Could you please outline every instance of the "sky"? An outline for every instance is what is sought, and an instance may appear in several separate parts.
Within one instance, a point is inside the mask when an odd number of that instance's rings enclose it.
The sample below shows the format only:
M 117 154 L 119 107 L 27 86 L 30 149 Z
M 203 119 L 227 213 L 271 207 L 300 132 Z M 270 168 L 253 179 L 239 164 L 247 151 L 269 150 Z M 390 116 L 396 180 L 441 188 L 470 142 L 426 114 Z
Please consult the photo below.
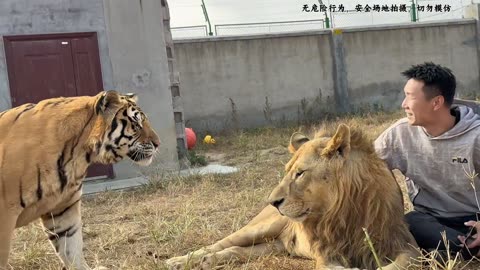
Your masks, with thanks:
M 213 32 L 216 25 L 270 22 L 324 19 L 324 14 L 319 12 L 303 12 L 302 10 L 305 4 L 311 9 L 312 5 L 319 4 L 319 0 L 204 0 L 211 23 Z M 203 34 L 202 29 L 174 29 L 178 27 L 207 25 L 201 6 L 202 0 L 168 0 L 170 11 L 173 36 L 192 35 L 199 32 Z M 333 26 L 338 27 L 358 26 L 387 23 L 410 22 L 410 16 L 409 12 L 394 12 L 344 13 L 334 12 L 332 16 Z M 463 7 L 480 0 L 415 0 L 418 5 L 450 5 L 450 12 L 419 12 L 419 21 L 427 21 L 439 19 L 448 19 L 463 18 Z M 383 5 L 402 4 L 410 5 L 412 0 L 323 0 L 323 4 L 327 6 L 332 5 L 338 6 L 342 4 L 346 10 L 354 10 L 357 4 L 373 6 L 375 4 Z M 323 24 L 321 21 L 311 23 L 300 23 L 296 26 L 280 26 L 267 28 L 262 26 L 226 28 L 225 26 L 218 26 L 220 34 L 233 34 L 260 31 L 297 29 L 294 27 L 316 27 Z

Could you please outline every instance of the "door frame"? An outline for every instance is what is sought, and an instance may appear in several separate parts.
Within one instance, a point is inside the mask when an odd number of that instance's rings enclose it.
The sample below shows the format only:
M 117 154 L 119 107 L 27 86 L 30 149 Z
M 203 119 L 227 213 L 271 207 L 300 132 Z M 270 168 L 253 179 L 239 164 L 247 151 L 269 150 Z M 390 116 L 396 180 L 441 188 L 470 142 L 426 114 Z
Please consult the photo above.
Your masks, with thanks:
M 96 60 L 94 64 L 98 66 L 98 73 L 97 73 L 100 83 L 102 90 L 103 88 L 103 80 L 98 42 L 97 32 L 73 32 L 69 33 L 59 33 L 41 34 L 11 35 L 7 35 L 3 36 L 6 64 L 11 102 L 11 106 L 12 108 L 16 105 L 15 100 L 15 95 L 18 93 L 15 93 L 16 88 L 15 81 L 15 75 L 13 71 L 14 62 L 11 56 L 13 53 L 12 42 L 17 41 L 40 40 L 59 39 L 64 38 L 68 39 L 79 38 L 92 38 L 96 45 L 93 49 L 93 53 L 94 53 L 99 57 L 96 57 L 97 61 Z M 107 171 L 107 177 L 112 180 L 115 176 L 113 168 L 113 164 L 109 164 Z M 93 180 L 99 178 L 94 176 L 84 179 L 87 180 L 91 179 Z

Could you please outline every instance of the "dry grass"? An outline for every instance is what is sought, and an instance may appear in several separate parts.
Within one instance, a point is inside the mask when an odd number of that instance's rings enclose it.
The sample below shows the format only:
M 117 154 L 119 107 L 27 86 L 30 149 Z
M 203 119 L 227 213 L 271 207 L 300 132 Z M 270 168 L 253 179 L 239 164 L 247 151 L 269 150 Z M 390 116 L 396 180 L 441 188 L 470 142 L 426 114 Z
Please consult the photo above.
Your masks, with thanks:
M 264 128 L 225 136 L 216 136 L 217 145 L 198 145 L 197 153 L 207 156 L 210 161 L 240 167 L 240 172 L 228 175 L 218 175 L 179 177 L 153 177 L 150 184 L 134 191 L 122 192 L 111 192 L 83 199 L 83 214 L 85 249 L 87 259 L 92 266 L 102 265 L 112 269 L 143 269 L 147 270 L 164 269 L 163 261 L 173 256 L 178 256 L 212 243 L 239 229 L 265 206 L 265 200 L 272 189 L 282 177 L 284 165 L 290 157 L 286 149 L 290 134 L 300 128 Z M 14 269 L 60 269 L 60 265 L 38 222 L 16 231 L 10 262 Z M 234 263 L 227 265 L 225 269 L 313 269 L 314 265 L 312 261 L 284 256 L 264 258 L 240 265 Z M 400 113 L 369 115 L 357 119 L 374 138 L 401 115 Z M 411 205 L 406 204 L 406 211 L 411 210 Z M 310 130 L 303 126 L 302 130 Z

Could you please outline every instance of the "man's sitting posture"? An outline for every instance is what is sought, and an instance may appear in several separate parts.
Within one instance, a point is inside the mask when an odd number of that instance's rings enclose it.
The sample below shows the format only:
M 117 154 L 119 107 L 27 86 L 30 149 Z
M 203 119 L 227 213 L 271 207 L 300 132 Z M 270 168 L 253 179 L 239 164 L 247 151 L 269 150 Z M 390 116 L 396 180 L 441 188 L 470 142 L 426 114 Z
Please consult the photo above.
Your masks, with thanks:
M 402 105 L 407 117 L 398 121 L 381 134 L 375 142 L 376 153 L 385 160 L 391 170 L 398 169 L 405 175 L 410 198 L 414 206 L 414 210 L 406 215 L 410 230 L 420 247 L 428 251 L 434 249 L 445 250 L 441 232 L 445 231 L 451 251 L 460 252 L 464 259 L 468 259 L 477 254 L 480 244 L 480 237 L 465 238 L 473 228 L 472 236 L 476 234 L 475 227 L 480 232 L 480 226 L 476 224 L 476 212 L 480 211 L 476 191 L 471 184 L 480 189 L 480 183 L 476 174 L 480 168 L 480 116 L 474 113 L 471 108 L 463 106 L 451 106 L 454 100 L 456 85 L 456 78 L 449 69 L 432 63 L 424 63 L 410 68 L 402 73 L 408 80 L 404 88 L 405 98 Z

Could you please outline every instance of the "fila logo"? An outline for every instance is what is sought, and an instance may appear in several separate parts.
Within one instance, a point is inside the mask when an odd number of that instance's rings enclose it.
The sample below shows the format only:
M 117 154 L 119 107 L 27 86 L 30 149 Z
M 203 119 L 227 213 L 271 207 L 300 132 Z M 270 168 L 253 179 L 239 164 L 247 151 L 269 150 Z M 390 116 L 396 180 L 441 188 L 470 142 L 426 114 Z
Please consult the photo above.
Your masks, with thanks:
M 452 163 L 456 163 L 467 164 L 468 162 L 469 161 L 465 158 L 459 157 L 455 157 L 453 158 L 452 159 Z

